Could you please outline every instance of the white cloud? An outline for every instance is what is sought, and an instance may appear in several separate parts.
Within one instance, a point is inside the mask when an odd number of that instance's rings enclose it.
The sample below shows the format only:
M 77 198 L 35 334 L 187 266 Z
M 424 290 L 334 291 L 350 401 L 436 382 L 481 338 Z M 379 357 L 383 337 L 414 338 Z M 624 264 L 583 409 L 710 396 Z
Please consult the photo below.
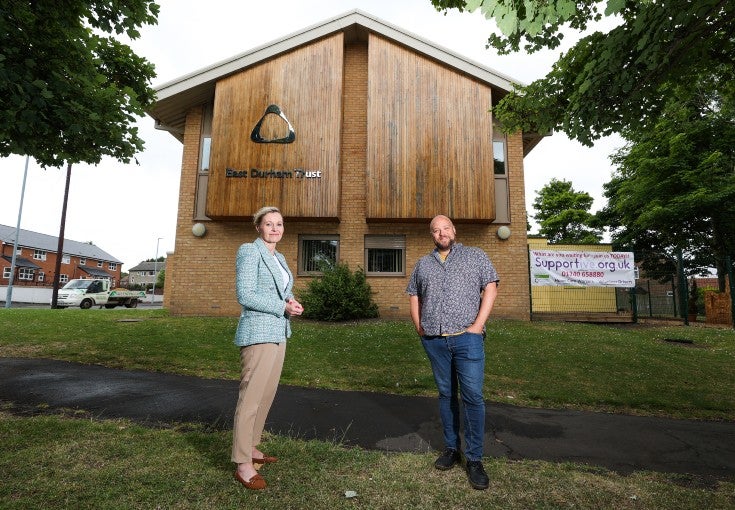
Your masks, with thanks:
M 158 76 L 153 85 L 158 85 L 351 10 L 359 9 L 524 83 L 545 76 L 559 52 L 546 51 L 531 55 L 519 54 L 500 57 L 484 46 L 495 25 L 477 13 L 437 13 L 428 0 L 336 0 L 316 2 L 285 0 L 278 2 L 237 2 L 230 0 L 158 0 L 161 7 L 158 25 L 142 29 L 142 38 L 131 43 L 135 51 L 156 65 Z M 121 164 L 108 159 L 96 167 L 77 165 L 73 166 L 65 232 L 67 238 L 82 242 L 91 241 L 123 262 L 123 270 L 129 269 L 142 260 L 154 257 L 159 236 L 159 256 L 174 249 L 182 145 L 169 134 L 153 129 L 153 120 L 146 116 L 137 123 L 147 148 L 137 158 L 141 166 Z M 595 210 L 603 205 L 602 184 L 609 179 L 611 167 L 607 157 L 620 143 L 617 138 L 603 140 L 593 148 L 586 148 L 558 133 L 539 144 L 525 161 L 527 208 L 531 207 L 536 192 L 553 177 L 572 181 L 576 190 L 589 192 L 595 199 Z M 25 194 L 21 228 L 58 236 L 66 173 L 65 169 L 42 169 L 31 160 Z M 0 160 L 0 223 L 16 226 L 25 158 L 16 156 Z M 578 38 L 568 37 L 564 50 Z

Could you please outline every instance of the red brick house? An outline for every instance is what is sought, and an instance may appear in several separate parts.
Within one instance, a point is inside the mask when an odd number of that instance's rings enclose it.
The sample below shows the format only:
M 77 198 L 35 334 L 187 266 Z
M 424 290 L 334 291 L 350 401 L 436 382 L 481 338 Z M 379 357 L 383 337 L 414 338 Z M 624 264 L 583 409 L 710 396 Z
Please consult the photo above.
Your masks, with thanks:
M 58 237 L 21 229 L 18 236 L 18 248 L 16 253 L 14 287 L 53 287 L 56 263 L 58 255 Z M 60 275 L 61 285 L 72 279 L 89 278 L 109 278 L 115 287 L 120 281 L 122 262 L 94 244 L 64 239 Z M 16 238 L 16 228 L 0 224 L 0 287 L 5 287 L 9 284 L 13 254 Z

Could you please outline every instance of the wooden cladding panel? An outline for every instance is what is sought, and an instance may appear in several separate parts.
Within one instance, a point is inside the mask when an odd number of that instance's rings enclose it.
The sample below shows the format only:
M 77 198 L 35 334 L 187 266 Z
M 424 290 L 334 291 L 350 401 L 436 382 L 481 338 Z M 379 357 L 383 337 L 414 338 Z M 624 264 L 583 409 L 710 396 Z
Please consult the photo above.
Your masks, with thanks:
M 491 90 L 489 86 L 469 78 L 371 33 L 369 41 L 368 94 L 368 152 L 366 190 L 367 219 L 426 219 L 438 214 L 445 214 L 456 220 L 492 221 L 495 217 L 492 141 Z
M 286 217 L 337 217 L 339 208 L 339 163 L 342 110 L 343 34 L 339 33 L 243 71 L 218 82 L 215 91 L 209 183 L 206 212 L 209 217 L 219 219 L 248 217 L 265 204 L 278 206 Z M 254 143 L 250 138 L 253 128 L 263 118 L 260 134 L 265 140 L 288 136 L 288 125 L 275 114 L 264 115 L 269 105 L 277 105 L 294 128 L 296 137 L 294 143 Z M 276 174 L 253 176 L 253 169 L 265 172 L 282 172 L 281 177 Z M 228 168 L 248 177 L 227 177 Z M 299 175 L 298 170 L 320 173 L 318 177 Z

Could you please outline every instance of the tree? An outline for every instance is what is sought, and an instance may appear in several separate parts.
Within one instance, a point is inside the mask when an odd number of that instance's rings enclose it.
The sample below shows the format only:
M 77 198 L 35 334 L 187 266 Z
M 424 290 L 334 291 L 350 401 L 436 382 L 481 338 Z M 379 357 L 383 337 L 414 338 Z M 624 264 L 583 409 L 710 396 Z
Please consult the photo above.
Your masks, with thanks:
M 157 288 L 163 289 L 165 285 L 165 269 L 163 269 L 158 272 L 156 283 Z
M 540 224 L 539 233 L 548 239 L 549 243 L 562 244 L 598 244 L 602 236 L 601 229 L 593 225 L 594 215 L 589 212 L 594 200 L 587 192 L 578 192 L 573 189 L 571 181 L 553 179 L 538 192 L 533 204 L 537 213 L 534 217 Z
M 136 116 L 144 115 L 146 107 L 152 104 L 155 94 L 149 83 L 155 75 L 153 66 L 112 35 L 124 35 L 132 39 L 139 37 L 138 26 L 155 23 L 159 7 L 151 0 L 134 0 L 123 3 L 100 0 L 52 0 L 18 1 L 3 2 L 0 8 L 0 95 L 3 99 L 0 108 L 0 157 L 15 154 L 31 156 L 43 167 L 84 162 L 96 165 L 105 154 L 127 163 L 144 147 L 135 127 Z
M 44 0 L 24 1 L 14 0 L 0 8 L 0 97 L 4 98 L 0 111 L 0 156 L 15 154 L 32 156 L 42 167 L 68 165 L 58 241 L 58 253 L 62 253 L 72 163 L 84 162 L 97 165 L 103 156 L 110 156 L 127 163 L 144 147 L 135 127 L 136 115 L 141 117 L 156 95 L 149 83 L 155 74 L 152 65 L 110 34 L 124 35 L 132 39 L 139 37 L 138 26 L 155 23 L 159 7 L 151 0 L 133 0 L 124 3 L 101 0 Z M 61 262 L 59 256 L 56 263 L 51 307 L 56 308 Z
M 732 56 L 735 52 L 735 3 L 730 0 L 606 0 L 524 0 L 430 0 L 438 10 L 456 9 L 472 11 L 479 8 L 486 17 L 494 19 L 501 33 L 489 35 L 488 45 L 505 54 L 523 49 L 530 53 L 546 48 L 553 49 L 560 45 L 566 29 L 584 31 L 592 21 L 599 21 L 603 16 L 614 16 L 620 23 L 606 33 L 598 31 L 584 37 L 555 63 L 548 75 L 506 95 L 493 110 L 506 132 L 519 130 L 544 133 L 561 128 L 569 137 L 589 146 L 600 137 L 627 129 L 642 129 L 654 122 L 673 89 L 666 84 L 685 84 L 693 77 L 710 73 L 722 84 L 733 79 Z
M 637 250 L 667 255 L 667 264 L 671 264 L 677 251 L 681 250 L 686 260 L 689 274 L 706 274 L 711 266 L 717 268 L 720 291 L 725 287 L 725 257 L 735 255 L 735 85 L 718 83 L 716 75 L 706 74 L 691 83 L 675 85 L 658 121 L 649 129 L 628 129 L 622 133 L 628 143 L 612 157 L 617 168 L 612 180 L 604 185 L 608 204 L 599 214 L 599 220 L 610 226 L 614 244 L 630 246 Z

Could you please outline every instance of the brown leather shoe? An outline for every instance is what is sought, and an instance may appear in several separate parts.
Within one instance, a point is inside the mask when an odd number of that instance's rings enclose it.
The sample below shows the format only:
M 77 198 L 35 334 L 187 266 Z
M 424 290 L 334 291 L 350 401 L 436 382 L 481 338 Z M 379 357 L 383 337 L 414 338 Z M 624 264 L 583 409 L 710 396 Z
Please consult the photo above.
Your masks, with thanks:
M 256 474 L 247 481 L 242 477 L 238 471 L 235 471 L 234 475 L 236 480 L 240 482 L 245 488 L 252 490 L 261 490 L 266 488 L 266 483 L 264 479 L 260 474 Z
M 264 455 L 263 458 L 252 458 L 252 463 L 264 464 L 267 463 L 276 463 L 278 460 L 278 458 L 272 456 Z

